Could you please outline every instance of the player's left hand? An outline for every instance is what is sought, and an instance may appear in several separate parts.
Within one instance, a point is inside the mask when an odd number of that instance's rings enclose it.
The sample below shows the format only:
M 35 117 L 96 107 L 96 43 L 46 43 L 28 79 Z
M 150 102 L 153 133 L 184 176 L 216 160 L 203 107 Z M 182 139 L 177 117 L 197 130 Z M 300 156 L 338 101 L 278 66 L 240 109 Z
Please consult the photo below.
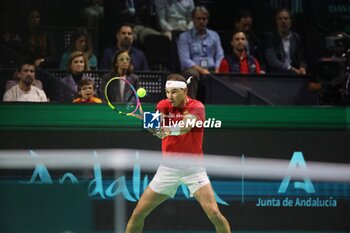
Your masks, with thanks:
M 163 127 L 153 133 L 153 135 L 158 137 L 158 138 L 162 139 L 170 135 L 171 131 L 170 128 L 166 127 Z

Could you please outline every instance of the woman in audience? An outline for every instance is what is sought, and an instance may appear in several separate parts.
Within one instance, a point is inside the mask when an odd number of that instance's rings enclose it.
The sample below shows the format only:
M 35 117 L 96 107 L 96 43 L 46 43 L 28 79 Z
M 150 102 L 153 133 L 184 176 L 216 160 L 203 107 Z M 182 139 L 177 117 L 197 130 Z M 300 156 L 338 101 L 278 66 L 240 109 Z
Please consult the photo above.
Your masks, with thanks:
M 40 66 L 46 68 L 52 68 L 56 66 L 55 63 L 55 54 L 54 41 L 51 35 L 43 29 L 41 22 L 40 12 L 36 9 L 34 9 L 29 12 L 27 19 L 26 27 L 23 31 L 21 37 L 23 41 L 24 49 L 24 55 L 27 59 L 34 60 L 35 66 Z
M 87 59 L 83 52 L 79 51 L 73 51 L 69 56 L 68 65 L 68 69 L 69 75 L 61 79 L 61 81 L 65 84 L 66 90 L 62 90 L 61 92 L 61 96 L 60 100 L 63 101 L 68 101 L 70 102 L 77 96 L 78 92 L 78 84 L 82 79 L 87 77 L 83 74 L 90 69 L 89 68 L 89 67 Z
M 61 56 L 60 65 L 60 69 L 63 70 L 67 69 L 69 54 L 74 51 L 80 51 L 84 53 L 88 60 L 88 62 L 90 69 L 95 70 L 97 67 L 97 59 L 93 52 L 93 48 L 92 43 L 90 37 L 88 33 L 85 29 L 81 28 L 80 27 L 73 35 L 71 39 L 71 42 L 69 46 L 67 51 Z
M 114 77 L 120 77 L 124 78 L 130 82 L 137 90 L 139 86 L 139 77 L 133 73 L 133 67 L 131 63 L 131 57 L 128 50 L 120 50 L 114 55 L 112 63 L 114 71 L 105 75 L 104 76 L 102 82 L 102 93 L 104 93 L 105 86 L 110 79 Z M 130 91 L 129 87 L 125 85 L 125 82 L 116 80 L 111 83 L 108 88 L 108 97 L 111 102 L 128 102 L 132 95 L 128 92 Z

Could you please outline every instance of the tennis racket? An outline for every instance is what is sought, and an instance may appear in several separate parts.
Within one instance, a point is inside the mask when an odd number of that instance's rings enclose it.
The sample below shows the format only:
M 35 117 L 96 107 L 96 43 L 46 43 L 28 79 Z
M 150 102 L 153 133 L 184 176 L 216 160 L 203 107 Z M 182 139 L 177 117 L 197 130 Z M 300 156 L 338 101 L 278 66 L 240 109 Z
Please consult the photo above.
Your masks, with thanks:
M 129 81 L 124 78 L 120 77 L 112 77 L 107 83 L 104 90 L 105 97 L 109 107 L 113 110 L 117 112 L 119 114 L 128 116 L 132 116 L 137 118 L 143 120 L 143 111 L 137 92 L 134 87 Z M 129 89 L 125 95 L 125 103 L 112 103 L 109 98 L 108 95 L 108 87 L 114 82 L 124 82 L 125 86 L 124 85 L 125 90 L 128 86 L 130 88 Z

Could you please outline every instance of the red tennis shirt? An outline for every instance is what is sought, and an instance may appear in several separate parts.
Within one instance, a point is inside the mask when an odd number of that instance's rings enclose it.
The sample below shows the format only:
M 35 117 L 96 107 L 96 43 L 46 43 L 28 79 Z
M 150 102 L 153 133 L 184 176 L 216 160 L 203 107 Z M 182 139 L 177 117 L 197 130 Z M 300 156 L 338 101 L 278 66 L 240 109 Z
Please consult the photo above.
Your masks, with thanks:
M 168 155 L 172 152 L 179 153 L 189 153 L 198 156 L 203 157 L 203 148 L 202 150 L 204 127 L 197 128 L 196 126 L 187 133 L 182 135 L 176 136 L 168 136 L 162 139 L 162 149 L 163 155 Z M 156 108 L 162 113 L 164 114 L 164 121 L 166 126 L 172 125 L 178 122 L 183 119 L 184 115 L 191 114 L 197 117 L 197 121 L 198 120 L 205 122 L 205 107 L 200 101 L 187 97 L 187 102 L 184 108 L 180 109 L 172 106 L 169 100 L 166 99 L 162 100 L 158 103 Z

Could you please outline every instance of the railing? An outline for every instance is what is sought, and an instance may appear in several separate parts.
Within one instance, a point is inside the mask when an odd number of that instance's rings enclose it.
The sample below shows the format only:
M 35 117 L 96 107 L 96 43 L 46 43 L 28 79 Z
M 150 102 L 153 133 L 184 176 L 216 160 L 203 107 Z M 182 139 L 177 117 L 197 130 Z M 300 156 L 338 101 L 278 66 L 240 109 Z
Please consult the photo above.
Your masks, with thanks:
M 307 76 L 284 74 L 263 74 L 265 75 L 251 74 L 247 75 L 232 73 L 226 74 L 217 74 L 209 75 L 204 78 L 204 91 L 205 93 L 203 101 L 208 104 L 228 104 L 251 105 L 318 105 L 317 95 L 309 92 L 308 87 L 311 77 Z M 134 72 L 140 79 L 140 85 L 146 89 L 148 94 L 141 100 L 146 103 L 155 103 L 165 97 L 164 87 L 166 78 L 169 72 L 163 71 L 149 71 L 145 72 Z M 36 78 L 42 81 L 44 90 L 49 98 L 54 102 L 60 102 L 59 96 L 58 92 L 65 90 L 65 86 L 59 80 L 68 75 L 67 71 L 57 70 L 37 70 Z M 96 92 L 103 96 L 102 83 L 102 77 L 110 71 L 105 70 L 103 71 L 100 70 L 96 71 L 89 71 L 85 73 L 94 80 Z M 14 70 L 10 69 L 0 69 L 0 93 L 2 97 L 5 90 L 6 82 L 12 78 Z

